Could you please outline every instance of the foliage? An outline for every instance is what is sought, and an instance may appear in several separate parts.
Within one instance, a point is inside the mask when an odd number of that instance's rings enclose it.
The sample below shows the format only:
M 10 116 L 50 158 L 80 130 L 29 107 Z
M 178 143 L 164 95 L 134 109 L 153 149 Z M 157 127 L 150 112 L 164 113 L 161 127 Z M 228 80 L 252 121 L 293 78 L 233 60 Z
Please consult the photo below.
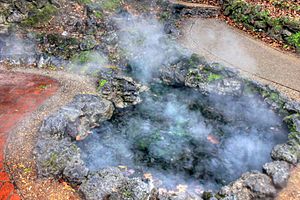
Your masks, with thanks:
M 300 50 L 300 32 L 298 32 L 292 35 L 288 38 L 288 42 L 292 45 L 296 47 L 296 48 Z

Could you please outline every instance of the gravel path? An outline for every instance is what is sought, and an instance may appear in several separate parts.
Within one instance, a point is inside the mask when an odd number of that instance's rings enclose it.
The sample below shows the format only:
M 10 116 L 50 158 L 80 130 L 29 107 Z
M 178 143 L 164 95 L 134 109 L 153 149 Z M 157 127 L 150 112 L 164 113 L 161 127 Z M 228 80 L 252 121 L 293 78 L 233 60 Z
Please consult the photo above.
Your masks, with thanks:
M 68 73 L 61 71 L 50 71 L 31 69 L 14 68 L 9 71 L 24 72 L 47 76 L 55 79 L 60 83 L 60 88 L 56 94 L 50 98 L 34 112 L 24 120 L 20 122 L 16 128 L 11 133 L 7 143 L 5 159 L 7 163 L 7 168 L 14 180 L 15 185 L 19 192 L 20 196 L 24 199 L 51 200 L 55 199 L 55 200 L 78 199 L 80 198 L 76 192 L 64 182 L 58 182 L 58 180 L 38 178 L 36 173 L 35 160 L 32 155 L 33 149 L 36 143 L 37 137 L 37 132 L 38 128 L 45 117 L 70 101 L 77 94 L 89 93 L 90 94 L 96 94 L 96 89 L 95 80 L 92 78 Z

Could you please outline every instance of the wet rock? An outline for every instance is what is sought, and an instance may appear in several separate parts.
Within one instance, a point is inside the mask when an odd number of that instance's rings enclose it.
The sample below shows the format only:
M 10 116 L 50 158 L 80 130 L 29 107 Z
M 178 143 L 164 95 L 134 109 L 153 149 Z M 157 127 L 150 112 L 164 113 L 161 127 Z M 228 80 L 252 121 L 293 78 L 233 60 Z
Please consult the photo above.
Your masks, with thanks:
M 285 161 L 292 164 L 296 164 L 298 159 L 297 156 L 297 150 L 292 146 L 288 144 L 278 144 L 280 145 L 276 145 L 273 149 L 271 155 L 274 160 L 280 160 Z
M 282 161 L 273 161 L 275 162 L 266 163 L 263 167 L 264 171 L 272 178 L 273 182 L 276 187 L 283 188 L 286 184 L 288 180 L 289 176 L 290 165 L 286 162 Z
M 244 174 L 236 181 L 227 186 L 223 187 L 220 192 L 221 195 L 224 195 L 228 197 L 235 197 L 233 198 L 239 200 L 243 200 L 262 199 L 260 200 L 272 199 L 274 198 L 276 194 L 276 190 L 272 183 L 272 180 L 266 175 L 259 172 L 254 171 L 252 172 L 248 172 Z
M 145 200 L 150 199 L 152 193 L 153 187 L 149 184 L 142 181 L 136 178 L 130 179 L 124 176 L 119 169 L 115 168 L 107 168 L 100 171 L 90 176 L 87 180 L 83 182 L 79 189 L 80 191 L 87 200 L 104 199 L 110 199 L 115 200 L 122 199 Z
M 136 82 L 130 77 L 126 77 L 121 75 L 117 75 L 112 78 L 104 78 L 100 79 L 99 84 L 99 89 L 102 96 L 104 98 L 108 100 L 113 102 L 116 108 L 125 108 L 132 105 L 136 105 L 142 102 L 142 101 L 139 94 L 145 91 L 149 89 L 148 88 Z
M 54 137 L 62 138 L 68 136 L 73 139 L 80 140 L 85 138 L 89 134 L 91 129 L 99 125 L 99 123 L 111 118 L 114 108 L 110 102 L 99 97 L 94 95 L 78 95 L 74 97 L 72 102 L 62 108 L 52 115 L 45 119 L 40 129 L 40 134 L 46 134 L 51 135 Z

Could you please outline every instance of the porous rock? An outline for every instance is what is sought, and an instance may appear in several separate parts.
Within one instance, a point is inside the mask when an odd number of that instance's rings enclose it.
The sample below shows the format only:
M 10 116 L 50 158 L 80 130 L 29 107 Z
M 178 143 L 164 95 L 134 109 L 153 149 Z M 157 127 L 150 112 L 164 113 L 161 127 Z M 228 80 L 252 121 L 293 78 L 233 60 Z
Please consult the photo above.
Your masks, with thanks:
M 89 135 L 91 129 L 97 126 L 102 122 L 111 118 L 114 109 L 112 103 L 97 96 L 93 95 L 78 95 L 74 97 L 72 102 L 58 110 L 57 112 L 45 119 L 40 129 L 40 134 L 49 134 L 61 138 L 68 136 L 73 139 L 80 140 L 84 138 Z
M 272 182 L 271 178 L 266 175 L 256 171 L 252 171 L 254 172 L 248 172 L 244 174 L 236 181 L 227 186 L 223 187 L 220 192 L 220 194 L 237 200 L 243 200 L 262 199 L 260 200 L 272 199 L 274 198 L 276 194 L 276 190 L 272 183 Z
M 264 171 L 271 177 L 273 182 L 276 187 L 283 188 L 286 184 L 288 180 L 289 176 L 290 165 L 286 162 L 282 161 L 273 161 L 275 162 L 266 163 L 263 167 Z
M 285 161 L 292 164 L 296 164 L 298 159 L 297 156 L 297 150 L 292 146 L 288 144 L 278 144 L 280 145 L 276 145 L 273 149 L 271 155 L 274 160 L 280 160 Z
M 118 108 L 124 108 L 128 107 L 132 105 L 136 105 L 142 102 L 142 100 L 140 97 L 140 93 L 141 93 L 147 90 L 148 88 L 134 81 L 131 77 L 127 77 L 122 75 L 116 75 L 110 79 L 108 78 L 102 78 L 101 81 L 105 81 L 105 84 L 100 88 L 100 92 L 103 98 L 113 102 L 115 107 Z
M 143 200 L 147 200 L 151 198 L 153 188 L 151 184 L 146 183 L 141 180 L 137 178 L 130 179 L 124 176 L 119 169 L 115 168 L 107 168 L 97 172 L 92 175 L 84 182 L 82 184 L 79 189 L 80 191 L 87 200 L 104 199 L 108 199 L 115 200 L 122 199 Z

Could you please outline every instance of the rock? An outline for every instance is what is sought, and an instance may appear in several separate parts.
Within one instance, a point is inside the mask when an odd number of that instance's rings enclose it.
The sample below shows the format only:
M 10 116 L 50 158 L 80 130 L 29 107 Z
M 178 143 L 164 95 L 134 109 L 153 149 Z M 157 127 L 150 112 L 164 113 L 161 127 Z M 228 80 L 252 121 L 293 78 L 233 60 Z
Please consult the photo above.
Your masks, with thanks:
M 300 132 L 300 114 L 293 114 L 287 117 L 285 117 L 284 121 L 286 122 L 291 132 Z
M 6 22 L 6 17 L 4 15 L 0 14 L 0 24 L 5 24 Z
M 157 197 L 157 199 L 162 200 L 203 200 L 200 196 L 193 194 L 189 194 L 188 192 L 182 193 L 177 193 L 173 194 L 166 192 L 160 191 Z
M 102 97 L 108 100 L 113 102 L 116 108 L 124 108 L 128 107 L 132 105 L 136 105 L 142 102 L 142 100 L 140 97 L 140 93 L 144 92 L 144 91 L 148 90 L 148 88 L 139 84 L 132 79 L 131 77 L 126 77 L 121 75 L 117 75 L 113 77 L 109 79 L 110 78 L 101 78 L 99 82 L 99 89 Z
M 26 18 L 27 17 L 20 12 L 18 11 L 13 11 L 13 12 L 12 14 L 8 16 L 7 21 L 11 23 L 16 23 L 20 22 Z
M 38 175 L 41 177 L 48 177 L 52 176 L 58 178 L 62 177 L 63 172 L 70 162 L 73 163 L 77 162 L 82 164 L 80 157 L 80 151 L 77 146 L 72 143 L 68 137 L 62 140 L 56 140 L 55 138 L 43 137 L 38 140 L 34 153 L 36 155 L 37 159 L 36 159 Z
M 64 168 L 63 175 L 64 179 L 68 181 L 70 183 L 78 185 L 82 183 L 87 177 L 89 172 L 89 169 L 87 168 L 82 160 L 71 160 L 71 161 L 67 163 L 66 167 Z
M 112 104 L 108 101 L 94 95 L 78 95 L 74 97 L 72 102 L 58 110 L 57 112 L 45 119 L 40 129 L 40 134 L 44 134 L 51 135 L 54 137 L 63 138 L 67 136 L 71 137 L 72 139 L 81 140 L 88 136 L 91 129 L 97 126 L 102 122 L 111 118 L 114 109 Z
M 287 144 L 278 144 L 280 145 L 276 145 L 273 149 L 271 155 L 274 160 L 280 160 L 285 161 L 292 164 L 296 164 L 298 159 L 297 156 L 297 152 L 294 147 Z
M 100 171 L 90 176 L 87 180 L 83 182 L 79 189 L 83 195 L 85 199 L 89 200 L 102 199 L 107 199 L 116 200 L 123 199 L 142 200 L 146 200 L 150 199 L 151 195 L 152 195 L 153 189 L 152 185 L 144 182 L 137 178 L 130 179 L 124 176 L 119 169 L 115 168 L 107 168 Z
M 293 34 L 289 31 L 285 29 L 281 31 L 283 32 L 281 33 L 283 36 L 284 37 L 288 37 L 292 35 Z
M 228 197 L 235 197 L 232 199 L 241 200 L 246 200 L 259 199 L 263 200 L 270 199 L 270 200 L 274 198 L 276 194 L 276 190 L 272 183 L 272 180 L 266 175 L 259 172 L 254 171 L 252 172 L 248 172 L 244 174 L 236 181 L 227 186 L 223 187 L 220 192 L 221 195 L 224 195 Z
M 288 180 L 289 176 L 290 165 L 286 162 L 282 161 L 273 161 L 275 162 L 266 163 L 263 167 L 264 171 L 272 178 L 273 182 L 276 187 L 281 188 L 285 187 L 286 184 Z

